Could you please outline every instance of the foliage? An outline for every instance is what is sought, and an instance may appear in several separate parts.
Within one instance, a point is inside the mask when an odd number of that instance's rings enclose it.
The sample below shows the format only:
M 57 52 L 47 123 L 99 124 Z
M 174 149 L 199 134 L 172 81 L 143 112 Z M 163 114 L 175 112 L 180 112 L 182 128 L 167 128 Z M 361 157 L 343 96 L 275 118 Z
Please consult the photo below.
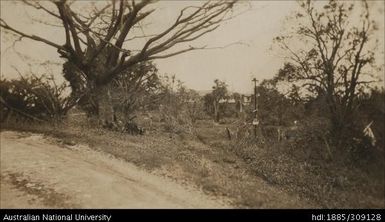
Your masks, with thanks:
M 165 76 L 161 79 L 162 85 L 160 92 L 158 95 L 158 99 L 160 107 L 161 119 L 167 124 L 166 128 L 170 131 L 174 131 L 179 128 L 178 132 L 187 131 L 192 131 L 192 126 L 197 120 L 205 118 L 204 117 L 202 100 L 200 96 L 195 90 L 187 89 L 181 81 L 176 79 L 175 75 L 171 76 Z
M 64 116 L 70 108 L 74 106 L 76 101 L 72 98 L 66 95 L 69 89 L 66 83 L 64 83 L 57 85 L 52 75 L 42 75 L 39 77 L 35 75 L 30 75 L 25 77 L 21 76 L 17 79 L 13 79 L 9 80 L 5 79 L 0 79 L 0 90 L 2 101 L 2 106 L 4 106 L 1 111 L 3 114 L 3 118 L 7 117 L 10 113 L 11 110 L 21 116 L 28 118 L 33 118 L 44 120 L 53 119 L 58 119 Z
M 32 1 L 25 0 L 21 2 L 32 9 L 39 10 L 47 15 L 48 18 L 33 20 L 45 24 L 52 18 L 56 18 L 54 26 L 58 26 L 64 28 L 63 36 L 65 40 L 64 44 L 59 44 L 53 39 L 26 33 L 11 26 L 1 17 L 0 24 L 1 28 L 20 37 L 19 40 L 27 38 L 47 45 L 56 49 L 60 57 L 65 59 L 63 70 L 65 79 L 69 82 L 73 92 L 81 97 L 80 102 L 89 115 L 95 115 L 112 122 L 112 115 L 108 98 L 106 87 L 115 78 L 126 73 L 136 65 L 148 61 L 175 56 L 189 51 L 206 49 L 206 46 L 196 47 L 187 44 L 219 28 L 222 21 L 229 19 L 229 15 L 234 8 L 236 1 L 208 1 L 196 6 L 188 6 L 182 9 L 169 25 L 162 30 L 152 35 L 145 35 L 143 30 L 147 26 L 142 26 L 142 22 L 147 21 L 156 10 L 152 5 L 156 1 L 128 1 L 124 0 L 99 2 L 101 4 L 87 3 L 89 7 L 76 7 L 73 1 L 62 0 L 58 1 Z M 140 39 L 142 44 L 136 48 L 132 48 L 132 44 L 126 44 L 135 39 Z
M 359 106 L 355 117 L 358 119 L 356 124 L 361 137 L 359 137 L 361 146 L 360 145 L 360 150 L 355 149 L 360 153 L 357 153 L 357 157 L 361 158 L 365 157 L 366 158 L 372 155 L 383 155 L 384 151 L 385 137 L 384 133 L 385 129 L 384 117 L 385 115 L 385 92 L 383 88 L 381 89 L 375 88 L 370 91 L 366 93 L 358 98 L 359 102 Z M 365 129 L 371 122 L 370 128 L 373 132 L 374 140 L 366 135 L 362 135 L 363 129 Z
M 353 120 L 352 116 L 357 106 L 357 98 L 367 87 L 369 83 L 375 80 L 370 73 L 374 63 L 374 49 L 369 48 L 372 38 L 373 31 L 375 31 L 375 24 L 370 20 L 368 6 L 366 2 L 362 2 L 363 5 L 360 16 L 360 22 L 354 22 L 355 26 L 348 23 L 353 20 L 353 9 L 361 3 L 353 4 L 331 0 L 325 3 L 323 9 L 317 9 L 314 5 L 313 1 L 304 1 L 300 4 L 301 10 L 295 15 L 299 22 L 294 28 L 296 32 L 291 34 L 291 36 L 280 36 L 275 39 L 282 48 L 289 53 L 292 63 L 286 63 L 283 69 L 280 70 L 279 76 L 290 82 L 295 82 L 307 90 L 316 97 L 324 97 L 328 110 L 329 117 L 332 123 L 333 130 L 336 134 L 336 138 L 343 134 L 344 129 L 349 128 Z M 287 40 L 295 38 L 304 43 L 301 49 L 294 49 L 288 44 Z
M 257 109 L 258 110 L 257 114 L 260 119 L 262 125 L 288 126 L 292 125 L 294 121 L 301 119 L 301 113 L 303 113 L 303 105 L 300 103 L 298 103 L 291 98 L 282 94 L 274 87 L 269 87 L 265 85 L 265 82 L 261 82 L 263 83 L 257 87 L 258 98 Z
M 205 110 L 209 115 L 213 116 L 215 122 L 219 122 L 220 118 L 220 112 L 224 110 L 225 107 L 220 105 L 220 101 L 222 100 L 226 100 L 228 98 L 228 94 L 227 85 L 226 83 L 217 79 L 214 80 L 215 85 L 211 88 L 213 89 L 211 93 L 205 95 L 204 98 L 204 104 Z
M 325 106 L 325 100 L 318 98 L 295 105 L 291 99 L 280 94 L 275 98 L 285 98 L 289 103 L 285 105 L 283 113 L 289 125 L 292 113 L 299 118 L 297 125 L 291 126 L 278 125 L 268 129 L 263 123 L 259 128 L 260 132 L 255 140 L 252 134 L 252 125 L 239 126 L 238 134 L 232 142 L 232 150 L 247 163 L 251 170 L 270 184 L 277 185 L 317 202 L 323 208 L 369 206 L 375 202 L 375 198 L 383 195 L 384 152 L 383 148 L 384 134 L 384 102 L 385 96 L 383 90 L 374 89 L 357 98 L 358 109 L 354 116 L 356 120 L 352 128 L 344 132 L 347 141 L 344 145 L 344 150 L 332 143 L 333 137 L 330 120 L 321 113 L 317 112 L 319 107 Z M 267 102 L 265 115 L 261 115 L 261 122 L 274 124 L 277 113 L 274 109 L 268 112 L 269 103 Z M 373 140 L 364 134 L 363 130 L 370 122 L 376 141 L 375 145 L 372 144 Z M 270 129 L 275 130 L 279 129 L 286 134 L 281 140 L 277 140 L 277 134 L 265 133 Z M 261 112 L 265 108 L 259 107 Z M 272 105 L 273 108 L 280 105 Z
M 144 62 L 136 65 L 122 73 L 122 74 L 114 79 L 110 85 L 111 96 L 111 100 L 113 108 L 116 114 L 124 119 L 130 119 L 134 116 L 136 111 L 147 108 L 145 106 L 151 106 L 154 102 L 155 98 L 154 97 L 158 92 L 162 86 L 161 85 L 161 81 L 158 76 L 158 70 L 156 66 L 151 62 Z
M 291 69 L 291 65 L 285 65 L 285 67 L 279 70 L 276 76 L 271 79 L 265 80 L 257 87 L 258 97 L 258 118 L 260 122 L 258 128 L 257 139 L 256 143 L 261 147 L 284 146 L 297 158 L 305 160 L 310 158 L 325 161 L 331 160 L 341 162 L 347 162 L 352 161 L 358 163 L 378 161 L 375 156 L 382 155 L 383 134 L 384 126 L 383 122 L 384 114 L 384 94 L 383 89 L 373 89 L 365 93 L 360 94 L 356 99 L 356 110 L 352 115 L 355 121 L 351 122 L 349 128 L 345 129 L 339 137 L 345 141 L 340 144 L 334 143 L 335 137 L 333 131 L 332 122 L 329 118 L 327 104 L 327 100 L 324 95 L 315 97 L 308 96 L 305 100 L 303 96 L 298 96 L 299 91 L 295 89 L 290 89 L 284 94 L 278 90 L 280 81 L 282 81 L 282 73 Z M 252 140 L 253 135 L 250 131 L 247 137 L 239 137 L 241 144 L 246 142 L 241 140 Z M 373 132 L 373 136 L 364 133 L 363 130 L 371 123 L 370 128 Z M 249 120 L 253 118 L 254 114 L 248 109 Z M 249 126 L 247 131 L 251 130 Z

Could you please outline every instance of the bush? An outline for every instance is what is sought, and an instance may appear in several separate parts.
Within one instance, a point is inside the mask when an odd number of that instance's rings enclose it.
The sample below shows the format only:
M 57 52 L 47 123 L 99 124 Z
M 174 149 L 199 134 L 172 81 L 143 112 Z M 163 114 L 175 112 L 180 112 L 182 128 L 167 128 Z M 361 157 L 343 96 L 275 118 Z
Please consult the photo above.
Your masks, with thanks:
M 37 120 L 61 119 L 67 112 L 76 103 L 73 99 L 65 95 L 68 88 L 66 83 L 56 84 L 52 75 L 50 76 L 43 75 L 39 77 L 32 75 L 25 77 L 21 76 L 20 78 L 10 80 L 4 79 L 0 79 L 1 111 L 2 120 L 9 119 L 11 114 L 13 113 L 20 117 Z
M 375 167 L 378 169 L 378 165 L 374 167 L 357 167 L 357 164 L 352 163 L 349 165 L 345 162 L 339 162 L 338 156 L 334 155 L 332 161 L 324 161 L 327 156 L 326 145 L 322 142 L 322 138 L 318 136 L 320 128 L 305 133 L 305 128 L 298 130 L 303 134 L 300 138 L 291 141 L 289 140 L 267 144 L 261 144 L 250 138 L 247 141 L 243 138 L 233 142 L 232 151 L 244 160 L 247 164 L 250 170 L 263 179 L 269 184 L 279 186 L 286 190 L 298 194 L 304 198 L 308 198 L 318 203 L 320 207 L 327 208 L 337 208 L 378 207 L 379 202 L 383 196 L 383 171 L 379 170 L 374 172 Z M 314 125 L 318 125 L 320 123 L 313 123 Z M 309 139 L 305 138 L 309 135 Z

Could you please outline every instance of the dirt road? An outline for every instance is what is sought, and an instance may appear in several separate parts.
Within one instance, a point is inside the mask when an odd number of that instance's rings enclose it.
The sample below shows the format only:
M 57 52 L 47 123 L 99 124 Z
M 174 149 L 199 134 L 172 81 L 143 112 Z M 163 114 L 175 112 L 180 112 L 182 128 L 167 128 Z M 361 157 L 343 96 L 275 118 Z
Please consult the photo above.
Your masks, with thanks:
M 52 138 L 48 138 L 38 134 L 4 131 L 0 133 L 1 139 L 1 197 L 0 208 L 226 208 L 231 207 L 223 200 L 214 199 L 191 187 L 182 186 L 165 178 L 151 174 L 128 163 L 103 153 L 95 151 L 84 145 L 62 145 Z

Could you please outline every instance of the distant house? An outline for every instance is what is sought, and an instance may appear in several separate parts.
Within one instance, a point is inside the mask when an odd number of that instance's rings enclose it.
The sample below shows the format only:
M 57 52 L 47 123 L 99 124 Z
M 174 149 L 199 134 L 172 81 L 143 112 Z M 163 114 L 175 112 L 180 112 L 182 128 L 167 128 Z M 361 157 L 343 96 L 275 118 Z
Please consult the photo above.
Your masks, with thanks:
M 253 95 L 241 95 L 242 101 L 244 106 L 245 105 L 250 105 L 250 104 L 252 101 Z
M 232 96 L 229 97 L 225 99 L 221 99 L 219 102 L 219 103 L 224 105 L 229 108 L 237 112 L 238 113 L 237 115 L 238 117 L 239 113 L 243 113 L 246 107 L 249 107 L 252 103 L 253 99 L 253 95 L 246 95 L 242 94 L 241 93 L 240 98 L 235 98 Z
M 253 102 L 252 101 L 253 95 L 246 95 L 242 94 L 241 97 L 242 106 L 243 105 L 251 105 L 249 104 Z M 230 97 L 226 99 L 220 99 L 219 102 L 220 104 L 224 103 L 231 104 L 236 104 L 238 102 L 235 98 L 231 97 Z
M 237 101 L 233 98 L 230 98 L 226 99 L 220 99 L 219 102 L 220 104 L 224 103 L 231 104 L 235 104 L 236 102 Z

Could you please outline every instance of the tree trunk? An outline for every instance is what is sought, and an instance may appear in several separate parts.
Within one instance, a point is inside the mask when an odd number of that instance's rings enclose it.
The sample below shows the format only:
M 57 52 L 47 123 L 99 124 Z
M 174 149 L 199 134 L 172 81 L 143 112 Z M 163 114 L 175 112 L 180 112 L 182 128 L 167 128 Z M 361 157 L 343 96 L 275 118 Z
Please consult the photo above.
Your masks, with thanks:
M 99 110 L 98 111 L 98 117 L 100 122 L 103 123 L 107 123 L 105 122 L 111 123 L 115 122 L 114 114 L 115 116 L 115 114 L 113 106 L 111 94 L 110 90 L 109 85 L 102 85 L 104 86 L 100 86 L 96 87 L 97 90 L 95 91 Z
M 97 119 L 100 124 L 108 123 L 112 123 L 115 119 L 114 118 L 114 111 L 110 91 L 110 87 L 108 83 L 98 81 L 97 78 L 103 75 L 103 67 L 97 66 L 91 69 L 80 69 L 75 65 L 70 62 L 66 62 L 63 66 L 63 70 L 65 79 L 69 81 L 72 91 L 72 95 L 75 98 L 79 98 L 78 104 L 82 110 L 86 112 L 87 116 L 91 118 Z
M 219 102 L 215 101 L 214 102 L 214 120 L 215 122 L 219 122 L 220 117 L 219 116 Z
M 109 85 L 100 85 L 93 83 L 89 83 L 87 90 L 81 98 L 78 103 L 81 109 L 86 112 L 87 116 L 91 118 L 94 118 L 98 120 L 99 124 L 111 123 L 115 121 L 115 114 L 112 101 Z

